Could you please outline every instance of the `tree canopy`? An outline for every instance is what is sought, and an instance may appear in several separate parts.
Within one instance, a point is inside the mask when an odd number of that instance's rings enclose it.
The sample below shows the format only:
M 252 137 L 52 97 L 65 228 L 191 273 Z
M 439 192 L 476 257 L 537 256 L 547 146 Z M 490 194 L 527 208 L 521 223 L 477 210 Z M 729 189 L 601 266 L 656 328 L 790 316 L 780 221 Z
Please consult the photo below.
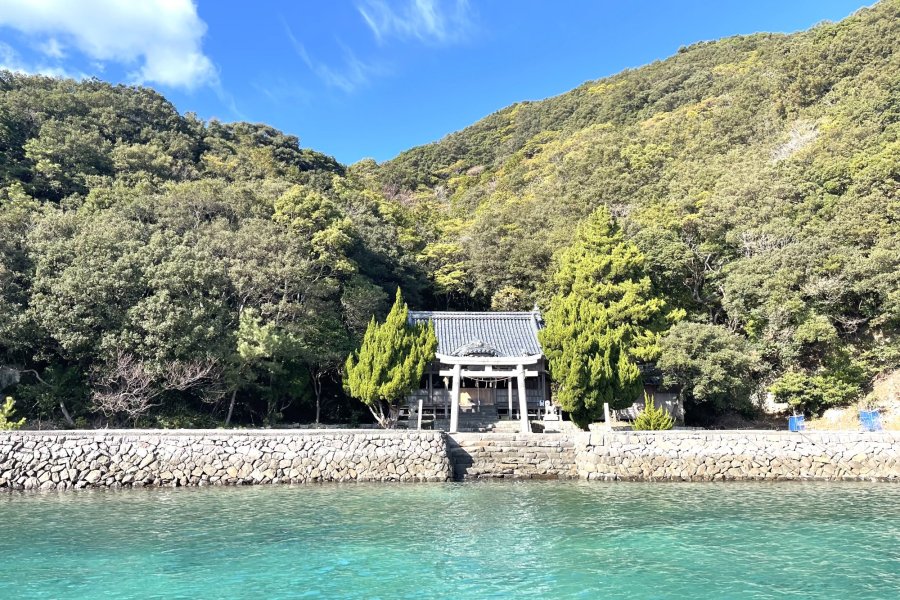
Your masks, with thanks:
M 327 419 L 348 420 L 363 408 L 344 395 L 338 367 L 399 286 L 416 308 L 513 310 L 546 304 L 550 323 L 565 314 L 597 323 L 619 318 L 615 297 L 604 297 L 603 277 L 634 287 L 634 310 L 651 311 L 653 299 L 687 316 L 657 349 L 665 377 L 680 383 L 702 411 L 743 405 L 766 391 L 810 411 L 859 399 L 880 374 L 900 367 L 900 0 L 884 0 L 837 23 L 823 23 L 797 34 L 754 34 L 695 44 L 662 61 L 582 85 L 552 99 L 514 104 L 438 142 L 406 151 L 383 165 L 367 159 L 349 167 L 301 145 L 298 138 L 263 124 L 204 122 L 146 87 L 0 73 L 0 364 L 18 375 L 1 392 L 15 396 L 19 415 L 76 422 L 142 420 L 146 425 L 212 424 L 231 414 L 241 424 L 313 419 L 318 407 Z M 625 348 L 590 368 L 620 373 L 617 386 L 631 385 L 642 333 L 616 327 L 605 348 Z M 553 280 L 578 226 L 608 212 L 617 230 L 609 248 L 570 250 L 560 284 Z M 616 280 L 615 261 L 631 266 L 639 255 L 641 275 Z M 727 355 L 746 351 L 754 363 L 724 370 Z M 562 377 L 560 386 L 580 389 L 582 377 Z M 550 307 L 547 300 L 559 290 L 568 304 Z M 588 397 L 592 404 L 626 388 Z M 606 250 L 623 253 L 600 261 Z
M 900 0 L 884 0 L 837 23 L 825 22 L 797 34 L 755 34 L 693 44 L 667 59 L 584 85 L 548 100 L 517 103 L 435 143 L 414 148 L 381 166 L 377 175 L 393 196 L 437 214 L 425 251 L 427 275 L 460 308 L 473 305 L 528 309 L 553 278 L 552 257 L 571 244 L 571 232 L 601 205 L 614 215 L 624 234 L 646 257 L 645 270 L 668 306 L 685 309 L 689 321 L 715 326 L 744 341 L 761 360 L 760 394 L 786 376 L 831 387 L 826 404 L 848 401 L 865 393 L 878 373 L 900 367 L 900 166 L 900 27 Z M 776 386 L 779 395 L 813 409 L 823 405 L 817 400 L 807 402 L 794 384 Z M 725 391 L 741 406 L 749 399 L 746 385 Z
M 0 362 L 19 374 L 10 388 L 23 412 L 34 418 L 166 425 L 209 425 L 220 419 L 259 424 L 304 419 L 348 419 L 356 409 L 341 393 L 340 367 L 372 316 L 385 314 L 388 294 L 402 284 L 418 302 L 426 285 L 417 264 L 409 259 L 420 247 L 409 211 L 372 192 L 364 179 L 328 157 L 300 147 L 298 139 L 261 124 L 205 122 L 179 113 L 160 94 L 144 88 L 26 76 L 2 72 L 0 78 Z
M 382 427 L 392 427 L 396 421 L 399 403 L 410 392 L 418 386 L 428 364 L 434 357 L 437 344 L 433 324 L 411 326 L 408 322 L 408 309 L 398 288 L 394 304 L 383 323 L 376 322 L 374 318 L 370 321 L 358 350 L 347 357 L 344 372 L 344 385 L 347 392 L 364 403 Z
M 648 362 L 658 357 L 658 334 L 665 327 L 664 300 L 654 294 L 652 283 L 644 270 L 644 256 L 633 243 L 626 241 L 607 210 L 601 207 L 581 224 L 575 235 L 572 245 L 561 254 L 558 267 L 549 287 L 552 294 L 545 312 L 546 327 L 538 333 L 554 379 L 554 398 L 562 409 L 570 412 L 574 421 L 584 426 L 602 415 L 604 402 L 612 408 L 627 408 L 638 399 L 643 388 L 638 362 Z

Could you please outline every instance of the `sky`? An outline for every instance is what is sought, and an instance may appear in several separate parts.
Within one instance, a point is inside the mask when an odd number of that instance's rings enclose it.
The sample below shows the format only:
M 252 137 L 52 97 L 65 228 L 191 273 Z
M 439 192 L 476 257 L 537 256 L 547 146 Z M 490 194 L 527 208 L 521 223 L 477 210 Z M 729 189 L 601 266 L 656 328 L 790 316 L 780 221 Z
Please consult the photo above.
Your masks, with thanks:
M 852 0 L 437 0 L 252 0 L 0 0 L 0 69 L 150 86 L 165 95 L 182 112 L 192 112 L 207 120 L 263 122 L 299 137 L 301 145 L 332 155 L 347 165 L 366 157 L 384 161 L 411 147 L 434 141 L 512 103 L 555 96 L 586 82 L 670 56 L 681 46 L 732 35 L 764 31 L 789 32 L 805 29 L 823 20 L 838 21 L 871 2 Z

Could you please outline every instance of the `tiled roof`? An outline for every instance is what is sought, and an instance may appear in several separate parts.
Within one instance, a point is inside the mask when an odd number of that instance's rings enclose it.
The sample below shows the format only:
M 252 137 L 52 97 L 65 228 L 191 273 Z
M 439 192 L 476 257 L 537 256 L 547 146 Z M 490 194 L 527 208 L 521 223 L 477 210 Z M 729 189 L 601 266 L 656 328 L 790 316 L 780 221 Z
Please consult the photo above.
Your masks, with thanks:
M 536 333 L 543 326 L 539 312 L 464 312 L 442 311 L 409 311 L 409 323 L 424 323 L 430 320 L 434 323 L 435 330 L 438 341 L 438 353 L 445 354 L 513 357 L 543 354 Z

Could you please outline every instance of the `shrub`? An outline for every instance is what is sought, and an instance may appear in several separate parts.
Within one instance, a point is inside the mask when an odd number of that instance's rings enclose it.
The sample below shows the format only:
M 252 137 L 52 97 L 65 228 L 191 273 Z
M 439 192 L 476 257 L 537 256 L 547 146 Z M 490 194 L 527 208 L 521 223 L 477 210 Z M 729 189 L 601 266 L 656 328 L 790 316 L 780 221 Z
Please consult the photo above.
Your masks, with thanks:
M 652 396 L 645 392 L 644 397 L 644 408 L 635 419 L 632 426 L 633 430 L 668 430 L 673 428 L 674 424 L 674 420 L 667 410 L 662 407 L 657 407 Z
M 15 430 L 21 428 L 25 422 L 24 418 L 17 420 L 12 420 L 15 403 L 12 397 L 7 396 L 3 405 L 0 409 L 0 430 Z
M 704 413 L 720 413 L 728 409 L 744 409 L 750 405 L 750 397 L 757 385 L 757 379 L 762 367 L 761 357 L 746 339 L 723 326 L 703 323 L 681 322 L 672 327 L 660 341 L 661 355 L 656 364 L 663 373 L 665 385 L 680 389 L 686 406 Z
M 771 385 L 770 390 L 778 402 L 788 402 L 792 407 L 817 414 L 830 407 L 848 405 L 860 396 L 860 386 L 856 383 L 831 374 L 819 374 L 811 376 L 796 370 L 792 370 L 785 373 Z
M 223 424 L 214 416 L 185 404 L 180 404 L 141 418 L 137 421 L 137 426 L 141 427 L 163 429 L 214 429 L 219 427 Z

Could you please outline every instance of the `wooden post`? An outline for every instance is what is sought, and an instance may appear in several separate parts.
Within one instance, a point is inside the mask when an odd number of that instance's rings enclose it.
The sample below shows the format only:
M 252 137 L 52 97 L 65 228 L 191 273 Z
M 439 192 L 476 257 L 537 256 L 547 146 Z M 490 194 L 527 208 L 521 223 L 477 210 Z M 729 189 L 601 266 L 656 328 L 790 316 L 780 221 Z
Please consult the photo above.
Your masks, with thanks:
M 511 421 L 513 418 L 513 385 L 512 378 L 507 380 L 508 388 L 508 416 Z
M 524 366 L 520 364 L 517 368 L 517 374 L 520 412 L 520 433 L 530 433 L 530 426 L 528 418 L 527 400 L 526 396 L 525 377 L 525 373 Z
M 461 365 L 457 364 L 453 368 L 453 376 L 451 392 L 450 433 L 457 433 L 458 431 L 459 405 L 461 378 Z
M 609 404 L 605 401 L 603 405 L 604 411 L 604 424 L 605 428 L 611 430 L 611 426 L 610 413 Z
M 418 404 L 418 410 L 417 429 L 420 430 L 422 429 L 422 421 L 423 403 L 423 399 L 420 398 Z

